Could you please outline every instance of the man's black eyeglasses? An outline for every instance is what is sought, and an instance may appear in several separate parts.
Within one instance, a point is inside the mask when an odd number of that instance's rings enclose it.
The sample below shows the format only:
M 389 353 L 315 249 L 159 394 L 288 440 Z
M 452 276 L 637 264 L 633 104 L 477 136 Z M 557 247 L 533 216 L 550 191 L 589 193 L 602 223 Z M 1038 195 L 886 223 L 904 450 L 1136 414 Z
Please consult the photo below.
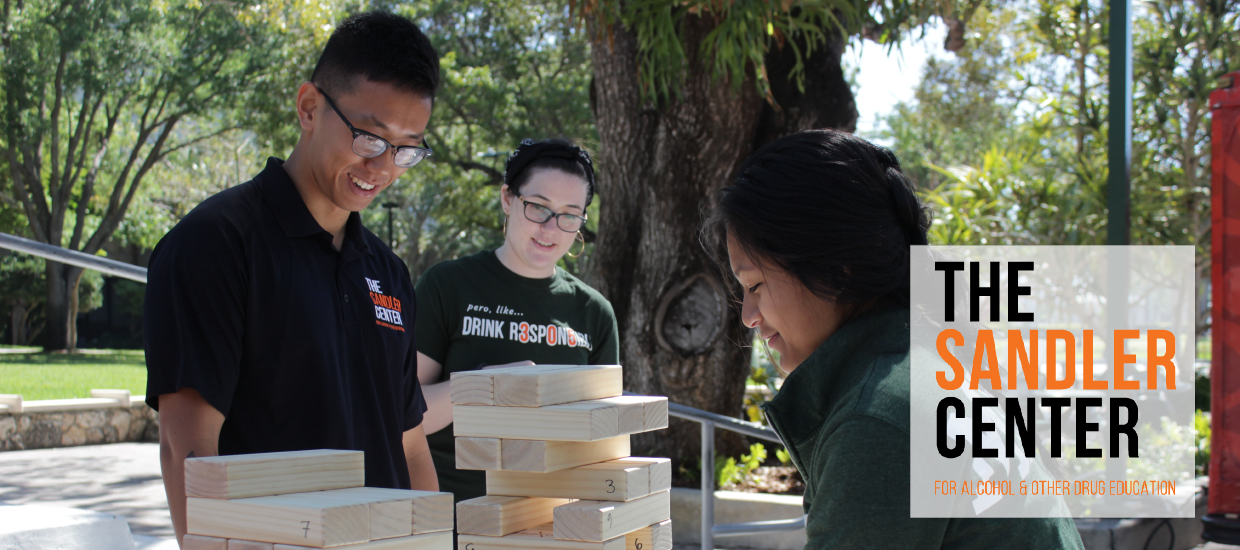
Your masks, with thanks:
M 517 192 L 512 193 L 524 204 L 524 215 L 530 221 L 539 224 L 545 223 L 552 218 L 556 218 L 556 224 L 559 229 L 566 232 L 574 233 L 580 230 L 586 221 L 586 217 L 568 213 L 556 213 L 546 206 L 528 201 Z
M 429 147 L 407 146 L 395 146 L 383 138 L 376 135 L 354 127 L 326 93 L 316 85 L 319 92 L 326 99 L 328 104 L 338 115 L 351 131 L 353 136 L 352 149 L 354 153 L 364 158 L 374 158 L 380 155 L 390 148 L 393 152 L 393 157 L 395 165 L 402 168 L 408 168 L 415 165 L 425 158 L 432 155 L 432 151 Z M 426 141 L 422 139 L 425 146 Z

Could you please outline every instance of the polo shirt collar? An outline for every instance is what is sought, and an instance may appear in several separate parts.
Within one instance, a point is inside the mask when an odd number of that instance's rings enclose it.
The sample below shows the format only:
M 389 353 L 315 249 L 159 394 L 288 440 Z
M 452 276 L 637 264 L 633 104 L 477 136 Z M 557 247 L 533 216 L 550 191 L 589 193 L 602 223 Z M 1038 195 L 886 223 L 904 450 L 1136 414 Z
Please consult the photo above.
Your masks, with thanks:
M 255 179 L 266 204 L 271 208 L 286 235 L 291 238 L 306 237 L 326 232 L 309 211 L 291 178 L 283 167 L 284 160 L 269 157 L 265 168 Z M 373 255 L 373 251 L 363 236 L 364 233 L 359 212 L 351 212 L 346 222 L 345 240 L 342 251 L 350 245 L 363 252 Z

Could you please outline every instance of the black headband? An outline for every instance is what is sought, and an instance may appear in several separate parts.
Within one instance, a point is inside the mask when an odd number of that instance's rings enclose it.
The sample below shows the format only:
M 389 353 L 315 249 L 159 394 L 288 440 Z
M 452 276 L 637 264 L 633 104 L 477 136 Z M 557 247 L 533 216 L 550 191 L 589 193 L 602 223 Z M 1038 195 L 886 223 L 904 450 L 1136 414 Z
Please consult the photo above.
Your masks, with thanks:
M 578 162 L 585 168 L 589 189 L 593 191 L 595 184 L 595 177 L 591 158 L 585 150 L 562 141 L 550 140 L 536 142 L 530 139 L 525 139 L 513 153 L 507 159 L 504 182 L 510 186 L 529 165 L 539 158 L 556 158 Z

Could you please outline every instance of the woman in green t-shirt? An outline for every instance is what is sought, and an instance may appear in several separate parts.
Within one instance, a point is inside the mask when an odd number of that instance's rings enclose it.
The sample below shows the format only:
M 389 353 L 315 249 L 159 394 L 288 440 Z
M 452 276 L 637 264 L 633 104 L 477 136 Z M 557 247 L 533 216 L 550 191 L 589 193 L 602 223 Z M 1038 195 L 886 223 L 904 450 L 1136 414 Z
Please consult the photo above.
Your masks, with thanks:
M 1060 498 L 1007 496 L 989 509 L 972 502 L 977 518 L 911 518 L 910 493 L 910 285 L 910 245 L 926 245 L 929 219 L 892 152 L 847 133 L 823 130 L 795 133 L 766 145 L 743 163 L 733 184 L 723 189 L 704 235 L 726 239 L 709 250 L 728 250 L 722 265 L 733 272 L 743 290 L 741 319 L 779 353 L 779 368 L 788 375 L 778 394 L 762 407 L 771 425 L 787 445 L 790 458 L 805 479 L 806 549 L 848 548 L 965 549 L 1014 548 L 1040 549 L 1083 548 L 1080 537 Z M 989 469 L 994 481 L 1021 468 L 969 462 L 971 469 Z M 1047 479 L 1047 472 L 1036 461 L 1027 473 L 1030 479 Z M 1003 517 L 1014 507 L 1023 508 L 1026 519 Z
M 618 364 L 618 340 L 615 317 L 611 305 L 603 296 L 555 264 L 572 249 L 585 245 L 580 233 L 594 192 L 594 171 L 587 152 L 561 139 L 535 142 L 526 139 L 508 159 L 500 200 L 506 216 L 503 245 L 497 249 L 433 265 L 415 286 L 417 303 L 415 327 L 418 374 L 428 406 L 424 424 L 442 490 L 454 493 L 457 501 L 485 495 L 485 475 L 482 471 L 456 469 L 449 388 L 450 373 L 496 366 L 523 364 Z

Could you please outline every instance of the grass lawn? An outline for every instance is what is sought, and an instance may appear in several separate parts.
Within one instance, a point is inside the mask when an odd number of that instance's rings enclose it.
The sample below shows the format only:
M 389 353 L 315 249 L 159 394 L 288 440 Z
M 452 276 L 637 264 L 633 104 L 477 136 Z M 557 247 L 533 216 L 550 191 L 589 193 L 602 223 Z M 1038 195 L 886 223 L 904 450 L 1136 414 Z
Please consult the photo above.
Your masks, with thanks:
M 133 395 L 145 394 L 146 377 L 145 358 L 142 350 L 82 350 L 79 354 L 0 353 L 0 394 L 21 394 L 26 401 L 34 400 L 76 398 L 87 398 L 91 389 L 129 389 Z

